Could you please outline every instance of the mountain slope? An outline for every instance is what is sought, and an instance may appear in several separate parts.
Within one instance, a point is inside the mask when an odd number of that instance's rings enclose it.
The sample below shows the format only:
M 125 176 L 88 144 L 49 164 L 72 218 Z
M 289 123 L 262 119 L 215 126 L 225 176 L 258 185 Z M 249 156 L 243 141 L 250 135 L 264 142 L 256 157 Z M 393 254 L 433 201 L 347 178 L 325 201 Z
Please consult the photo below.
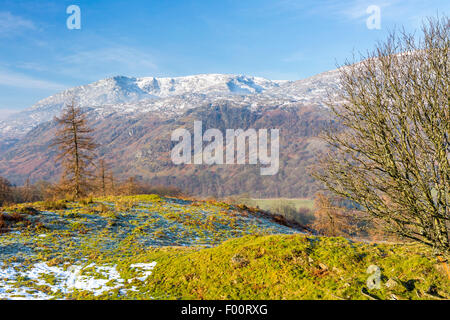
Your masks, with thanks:
M 256 110 L 227 103 L 220 103 L 191 109 L 176 117 L 167 119 L 150 113 L 137 117 L 125 117 L 118 115 L 112 115 L 104 119 L 92 120 L 91 125 L 95 128 L 94 139 L 100 146 L 98 154 L 110 163 L 116 176 L 121 179 L 130 176 L 136 176 L 151 183 L 176 186 L 192 193 L 206 196 L 211 195 L 221 196 L 247 192 L 259 197 L 276 197 L 280 196 L 299 197 L 310 197 L 317 190 L 308 172 L 308 166 L 314 163 L 316 153 L 323 149 L 322 143 L 316 137 L 329 120 L 329 116 L 326 110 L 319 110 L 314 106 L 266 107 L 262 106 Z M 170 152 L 175 143 L 171 141 L 171 132 L 180 127 L 185 127 L 192 133 L 194 120 L 202 120 L 204 129 L 217 128 L 223 133 L 230 128 L 239 129 L 280 128 L 280 168 L 278 174 L 271 176 L 260 176 L 260 165 L 176 165 L 172 163 Z M 31 131 L 12 147 L 2 153 L 0 160 L 0 174 L 7 177 L 19 185 L 29 178 L 32 182 L 41 179 L 56 181 L 60 172 L 60 167 L 54 163 L 56 148 L 49 148 L 56 129 L 54 122 L 46 122 Z
M 157 78 L 153 77 L 139 78 L 134 78 L 119 76 L 98 81 L 94 83 L 77 87 L 63 91 L 40 101 L 27 110 L 11 116 L 6 120 L 0 122 L 0 139 L 20 137 L 36 126 L 51 119 L 59 114 L 64 104 L 74 99 L 79 106 L 93 110 L 100 116 L 104 117 L 113 113 L 132 114 L 154 111 L 169 114 L 208 103 L 226 100 L 245 105 L 258 104 L 288 104 L 294 102 L 322 103 L 322 93 L 335 86 L 335 77 L 336 71 L 331 71 L 331 78 L 328 72 L 319 77 L 319 81 L 275 81 L 262 78 L 239 75 L 209 74 L 170 78 Z
M 54 161 L 57 150 L 49 148 L 56 129 L 52 117 L 59 113 L 65 101 L 74 95 L 81 106 L 85 108 L 91 126 L 95 129 L 94 138 L 100 146 L 98 154 L 109 162 L 118 178 L 136 176 L 151 183 L 177 186 L 194 194 L 221 196 L 246 192 L 258 197 L 311 197 L 317 188 L 308 172 L 308 166 L 314 163 L 316 154 L 325 148 L 317 136 L 331 119 L 328 109 L 324 105 L 324 92 L 336 90 L 337 84 L 336 70 L 304 80 L 296 81 L 274 81 L 253 77 L 229 75 L 201 75 L 177 78 L 135 78 L 117 77 L 99 81 L 93 84 L 68 90 L 38 102 L 35 106 L 0 124 L 0 132 L 4 135 L 0 141 L 0 174 L 18 185 L 28 180 L 35 181 L 42 179 L 56 181 L 61 169 Z M 174 144 L 171 140 L 171 133 L 181 126 L 193 132 L 193 123 L 197 120 L 203 121 L 203 131 L 217 127 L 224 135 L 226 129 L 280 129 L 280 170 L 275 176 L 260 176 L 260 165 L 186 165 L 176 166 L 171 162 L 170 153 Z

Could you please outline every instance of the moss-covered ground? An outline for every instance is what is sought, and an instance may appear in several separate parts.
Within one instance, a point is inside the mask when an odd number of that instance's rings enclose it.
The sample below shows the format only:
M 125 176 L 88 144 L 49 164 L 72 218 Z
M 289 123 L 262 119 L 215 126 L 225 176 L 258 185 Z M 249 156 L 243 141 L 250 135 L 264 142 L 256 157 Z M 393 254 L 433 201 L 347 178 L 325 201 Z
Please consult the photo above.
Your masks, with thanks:
M 253 210 L 245 210 L 218 202 L 199 201 L 150 196 L 110 197 L 74 202 L 44 202 L 22 205 L 4 209 L 2 214 L 10 216 L 20 214 L 23 218 L 7 223 L 8 230 L 0 235 L 0 298 L 77 299 L 441 299 L 450 297 L 450 282 L 429 249 L 413 244 L 379 244 L 355 242 L 342 238 L 314 237 L 277 223 Z M 374 288 L 366 282 L 369 277 L 380 278 Z M 368 267 L 379 269 L 380 273 L 367 273 Z

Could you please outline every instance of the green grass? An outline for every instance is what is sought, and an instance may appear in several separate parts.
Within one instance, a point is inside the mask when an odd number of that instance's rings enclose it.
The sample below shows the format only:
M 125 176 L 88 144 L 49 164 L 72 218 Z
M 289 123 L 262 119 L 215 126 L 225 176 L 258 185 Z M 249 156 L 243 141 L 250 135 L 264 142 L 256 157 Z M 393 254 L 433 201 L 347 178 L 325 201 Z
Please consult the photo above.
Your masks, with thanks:
M 419 245 L 403 244 L 374 244 L 355 242 L 342 238 L 315 237 L 298 234 L 279 234 L 286 230 L 266 223 L 251 211 L 238 210 L 224 203 L 212 201 L 195 202 L 149 195 L 143 196 L 101 198 L 82 202 L 65 202 L 65 210 L 58 205 L 37 203 L 6 209 L 8 213 L 23 211 L 32 224 L 18 227 L 0 236 L 0 263 L 25 271 L 37 263 L 66 268 L 75 265 L 117 266 L 117 270 L 124 281 L 122 289 L 112 289 L 98 296 L 86 291 L 75 290 L 64 294 L 60 292 L 52 294 L 53 298 L 84 299 L 368 299 L 361 290 L 378 299 L 434 299 L 450 296 L 450 282 L 429 249 Z M 19 277 L 6 283 L 49 293 L 49 286 L 61 281 L 50 274 L 44 274 L 42 283 Z M 371 264 L 381 268 L 381 288 L 370 290 L 367 286 L 367 269 Z M 130 266 L 137 263 L 150 263 L 154 261 L 157 266 L 146 280 L 139 280 L 141 275 Z M 83 272 L 101 280 L 101 274 L 86 267 Z M 36 213 L 23 208 L 31 206 L 46 212 Z M 398 283 L 395 287 L 386 287 L 388 281 Z M 36 228 L 37 223 L 41 223 L 42 227 Z
M 368 244 L 351 242 L 343 238 L 309 237 L 301 235 L 274 235 L 270 236 L 251 236 L 230 240 L 217 247 L 198 251 L 178 249 L 168 252 L 158 265 L 145 288 L 154 296 L 162 298 L 167 297 L 173 299 L 368 299 L 360 290 L 367 290 L 371 296 L 381 299 L 432 299 L 426 292 L 433 290 L 446 297 L 450 297 L 450 283 L 429 251 L 421 246 L 409 245 Z M 381 268 L 381 289 L 368 290 L 366 282 L 369 276 L 366 272 L 369 265 L 376 265 Z M 388 288 L 385 284 L 388 279 L 393 279 L 399 284 L 393 288 Z M 158 259 L 154 254 L 161 253 L 149 253 L 148 258 Z

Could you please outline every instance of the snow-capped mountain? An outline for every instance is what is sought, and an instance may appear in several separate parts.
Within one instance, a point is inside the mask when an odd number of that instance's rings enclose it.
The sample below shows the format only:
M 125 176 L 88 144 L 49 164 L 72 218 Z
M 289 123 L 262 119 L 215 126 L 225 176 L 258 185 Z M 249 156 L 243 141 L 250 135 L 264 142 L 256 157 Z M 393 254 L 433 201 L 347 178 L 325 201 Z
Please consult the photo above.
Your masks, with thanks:
M 252 192 L 260 197 L 278 196 L 305 197 L 313 195 L 316 189 L 306 182 L 311 180 L 306 168 L 313 163 L 315 154 L 324 147 L 316 137 L 328 123 L 331 115 L 328 109 L 324 107 L 328 92 L 336 89 L 338 76 L 335 70 L 306 79 L 297 81 L 276 81 L 240 75 L 208 74 L 174 78 L 147 78 L 114 77 L 64 91 L 42 100 L 30 108 L 0 123 L 0 175 L 19 185 L 30 179 L 32 183 L 40 180 L 53 181 L 60 175 L 61 167 L 56 161 L 56 150 L 51 146 L 57 127 L 52 118 L 60 113 L 64 105 L 74 99 L 78 105 L 85 108 L 93 130 L 93 138 L 99 145 L 98 156 L 107 160 L 119 180 L 132 176 L 138 176 L 154 185 L 172 185 L 193 194 L 205 195 L 231 195 L 237 190 Z M 177 166 L 170 161 L 171 151 L 171 132 L 182 125 L 189 128 L 194 119 L 202 121 L 205 129 L 214 128 L 224 131 L 230 128 L 279 128 L 282 133 L 280 149 L 280 168 L 278 176 L 261 178 L 258 168 L 253 166 L 207 166 L 199 176 L 197 166 Z
M 6 120 L 0 122 L 0 138 L 14 138 L 22 136 L 37 125 L 48 121 L 59 114 L 64 105 L 74 99 L 79 106 L 89 109 L 95 116 L 102 117 L 113 113 L 136 114 L 143 112 L 155 111 L 169 115 L 207 103 L 212 103 L 222 100 L 228 100 L 238 105 L 246 106 L 271 105 L 286 105 L 299 102 L 322 105 L 326 90 L 335 88 L 337 84 L 337 71 L 331 71 L 308 79 L 296 81 L 270 80 L 258 77 L 239 75 L 217 74 L 203 74 L 190 76 L 169 78 L 160 78 L 150 77 L 138 78 L 119 76 L 102 80 L 89 84 L 69 89 L 39 101 L 29 109 L 13 115 Z
M 203 94 L 207 95 L 220 94 L 252 94 L 261 93 L 270 89 L 278 87 L 287 81 L 275 81 L 257 77 L 251 77 L 239 75 L 213 74 L 203 74 L 199 75 L 171 78 L 140 78 L 136 79 L 137 86 L 148 93 L 162 98 L 176 95 L 193 94 Z

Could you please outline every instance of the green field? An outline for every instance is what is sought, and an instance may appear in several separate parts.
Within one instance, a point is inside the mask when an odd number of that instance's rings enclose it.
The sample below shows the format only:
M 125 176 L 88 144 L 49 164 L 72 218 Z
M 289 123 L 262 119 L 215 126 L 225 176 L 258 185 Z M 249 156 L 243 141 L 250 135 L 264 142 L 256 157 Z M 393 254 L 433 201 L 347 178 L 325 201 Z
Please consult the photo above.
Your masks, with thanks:
M 313 200 L 309 199 L 299 198 L 272 198 L 270 199 L 251 199 L 245 200 L 245 204 L 252 207 L 258 207 L 263 210 L 267 210 L 269 211 L 273 208 L 280 205 L 280 204 L 285 205 L 293 206 L 298 210 L 301 208 L 313 209 L 314 204 Z

